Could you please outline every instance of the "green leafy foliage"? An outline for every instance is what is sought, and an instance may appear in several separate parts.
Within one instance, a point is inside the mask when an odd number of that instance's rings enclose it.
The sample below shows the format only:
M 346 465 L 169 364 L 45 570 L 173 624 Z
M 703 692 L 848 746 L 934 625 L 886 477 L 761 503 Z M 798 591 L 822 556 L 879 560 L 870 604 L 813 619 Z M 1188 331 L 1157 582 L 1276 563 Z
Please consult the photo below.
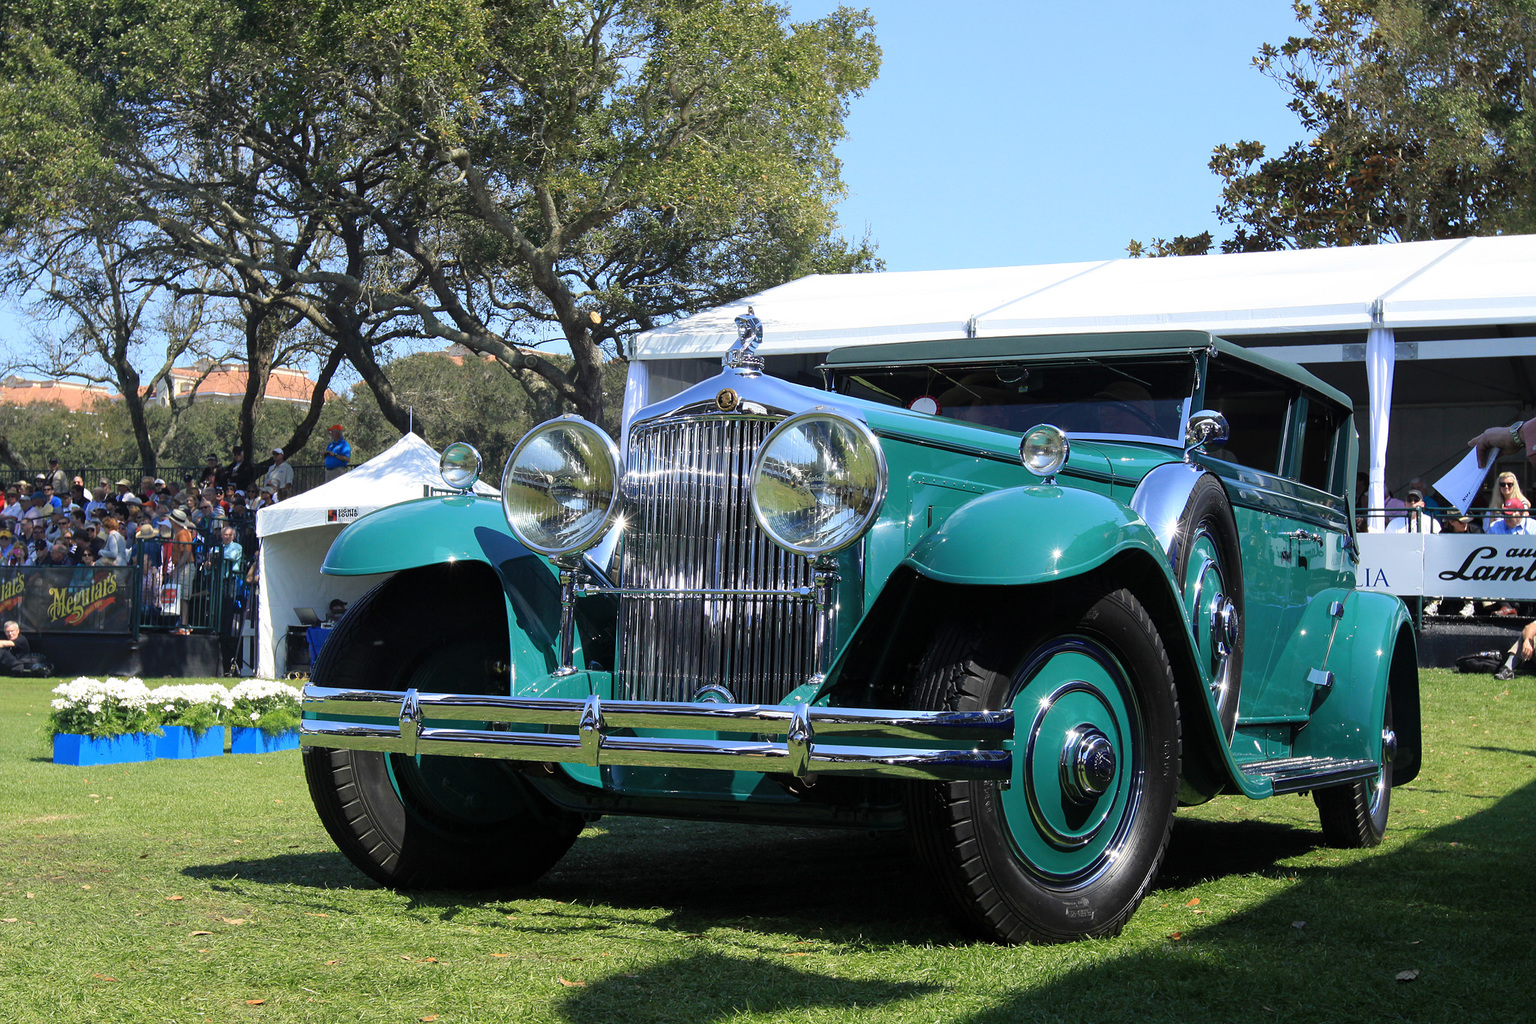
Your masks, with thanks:
M 1278 45 L 1264 44 L 1254 64 L 1282 87 L 1308 138 L 1274 155 L 1262 142 L 1247 140 L 1215 147 L 1209 167 L 1223 183 L 1217 215 L 1235 230 L 1220 246 L 1225 253 L 1460 237 L 1536 231 L 1536 4 L 1530 0 L 1299 0 L 1293 5 L 1303 32 Z M 1133 255 L 1178 255 L 1209 251 L 1212 239 L 1207 235 L 1129 246 Z
M 296 6 L 258 0 L 18 0 L 7 6 L 0 52 L 0 194 L 13 244 L 25 246 L 62 217 L 119 231 L 131 224 L 137 274 L 229 303 L 256 373 L 279 363 L 287 337 L 305 323 L 319 341 L 311 355 L 326 367 L 344 357 L 367 382 L 383 415 L 401 430 L 409 414 L 381 366 L 393 338 L 433 336 L 492 356 L 508 373 L 539 376 L 558 402 L 600 421 L 607 412 L 608 362 L 634 333 L 807 273 L 874 268 L 873 246 L 841 237 L 833 211 L 843 192 L 835 149 L 850 103 L 874 78 L 880 61 L 869 15 L 841 8 L 816 21 L 793 25 L 784 9 L 762 0 L 329 0 Z M 241 436 L 251 441 L 256 390 L 241 420 Z M 564 364 L 539 348 L 554 340 L 571 351 Z

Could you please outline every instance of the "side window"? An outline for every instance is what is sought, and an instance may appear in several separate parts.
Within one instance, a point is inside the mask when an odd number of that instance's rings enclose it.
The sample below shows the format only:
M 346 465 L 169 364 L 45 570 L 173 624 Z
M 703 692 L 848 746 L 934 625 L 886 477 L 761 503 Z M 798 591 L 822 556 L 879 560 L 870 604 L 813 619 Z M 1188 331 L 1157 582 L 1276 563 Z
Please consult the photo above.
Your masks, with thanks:
M 1344 414 L 1315 399 L 1308 399 L 1297 479 L 1303 484 L 1325 491 L 1333 490 L 1334 478 L 1332 471 L 1334 455 L 1337 448 L 1337 433 Z
M 1204 407 L 1223 413 L 1229 424 L 1229 439 L 1225 444 L 1208 449 L 1211 456 L 1270 473 L 1279 472 L 1289 412 L 1293 396 L 1291 390 L 1272 378 L 1265 378 L 1212 360 L 1208 368 Z

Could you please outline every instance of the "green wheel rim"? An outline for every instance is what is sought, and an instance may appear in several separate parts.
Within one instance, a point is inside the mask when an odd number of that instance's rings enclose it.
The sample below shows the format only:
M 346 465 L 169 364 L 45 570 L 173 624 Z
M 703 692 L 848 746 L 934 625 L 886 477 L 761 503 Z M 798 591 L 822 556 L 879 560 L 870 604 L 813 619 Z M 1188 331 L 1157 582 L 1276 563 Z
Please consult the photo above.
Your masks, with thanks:
M 1117 658 L 1096 641 L 1081 636 L 1058 637 L 1033 657 L 1018 674 L 1012 702 L 1017 729 L 1010 785 L 1000 793 L 1001 808 L 1016 855 L 1030 873 L 1055 888 L 1075 888 L 1090 883 L 1114 861 L 1127 842 L 1142 794 L 1145 758 L 1141 714 L 1130 678 Z M 1108 763 L 1096 761 L 1087 784 L 1074 769 L 1082 752 L 1094 750 L 1112 752 Z

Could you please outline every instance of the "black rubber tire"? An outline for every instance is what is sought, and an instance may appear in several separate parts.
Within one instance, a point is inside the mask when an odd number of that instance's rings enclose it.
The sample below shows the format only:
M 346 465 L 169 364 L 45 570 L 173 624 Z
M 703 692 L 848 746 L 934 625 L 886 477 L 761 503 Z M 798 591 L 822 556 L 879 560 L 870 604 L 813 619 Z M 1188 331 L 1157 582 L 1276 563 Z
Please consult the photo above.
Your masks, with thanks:
M 1084 865 L 1079 876 L 1050 878 L 1024 852 L 1052 841 L 1025 815 L 1006 813 L 1008 797 L 998 781 L 974 781 L 912 784 L 906 796 L 909 825 L 918 859 L 935 878 L 959 924 L 989 939 L 1006 942 L 1053 943 L 1118 934 L 1153 884 L 1169 838 L 1177 797 L 1180 767 L 1180 720 L 1172 671 L 1158 631 L 1139 601 L 1127 590 L 1077 595 L 1057 619 L 1020 638 L 1014 622 L 962 610 L 940 629 L 921 662 L 912 693 L 915 708 L 971 710 L 1007 708 L 1033 681 L 1048 679 L 1043 670 L 1051 658 L 1078 646 L 1107 654 L 1123 669 L 1132 749 L 1116 751 L 1126 772 L 1126 810 L 1116 821 L 1112 855 Z M 1033 723 L 1022 716 L 1016 720 L 1012 790 L 1025 785 L 1020 772 Z M 1065 734 L 1038 732 L 1045 743 L 1060 743 Z
M 1379 845 L 1385 834 L 1389 816 L 1393 781 L 1391 761 L 1384 761 L 1376 778 L 1312 791 L 1325 840 L 1331 846 L 1342 848 L 1364 848 Z M 1384 731 L 1393 728 L 1391 696 L 1388 692 L 1384 716 Z
M 478 889 L 529 883 L 547 872 L 571 846 L 582 827 L 581 817 L 557 809 L 523 780 L 514 762 L 439 756 L 411 757 L 380 752 L 305 747 L 303 756 L 306 779 L 318 816 L 341 851 L 368 876 L 388 887 Z M 507 681 L 494 665 L 508 661 L 507 632 L 500 589 L 489 570 L 476 562 L 407 571 L 392 577 L 355 602 L 324 645 L 311 677 L 316 685 L 402 691 L 413 686 L 422 691 L 447 691 L 451 679 L 453 692 L 506 693 Z
M 1218 701 L 1218 717 L 1223 736 L 1229 744 L 1235 732 L 1242 678 L 1245 612 L 1241 552 L 1235 520 L 1224 488 L 1214 475 L 1206 473 L 1195 483 L 1181 516 L 1173 570 L 1180 587 L 1186 588 L 1191 559 L 1202 537 L 1209 537 L 1218 555 L 1219 569 L 1225 582 L 1225 593 L 1236 605 L 1238 626 L 1236 639 L 1228 656 L 1225 691 Z M 1191 608 L 1197 646 L 1200 654 L 1210 659 L 1213 640 L 1209 626 L 1209 609 L 1203 609 L 1199 615 Z

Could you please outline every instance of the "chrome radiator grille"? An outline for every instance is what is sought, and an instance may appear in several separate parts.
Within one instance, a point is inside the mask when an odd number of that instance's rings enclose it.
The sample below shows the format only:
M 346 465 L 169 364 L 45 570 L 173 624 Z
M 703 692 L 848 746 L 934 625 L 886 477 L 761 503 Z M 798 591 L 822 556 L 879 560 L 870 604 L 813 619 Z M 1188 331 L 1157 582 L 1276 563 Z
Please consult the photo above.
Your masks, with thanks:
M 807 559 L 783 552 L 758 526 L 750 508 L 749 475 L 754 455 L 776 421 L 748 416 L 692 417 L 641 427 L 632 435 L 625 467 L 624 492 L 629 520 L 620 559 L 620 586 L 624 589 L 684 591 L 680 594 L 622 595 L 616 693 L 622 699 L 687 701 L 704 685 L 719 684 L 741 703 L 776 703 L 815 670 L 816 611 L 809 600 L 792 592 L 812 586 L 812 569 Z M 720 591 L 773 591 L 771 595 L 740 595 Z

